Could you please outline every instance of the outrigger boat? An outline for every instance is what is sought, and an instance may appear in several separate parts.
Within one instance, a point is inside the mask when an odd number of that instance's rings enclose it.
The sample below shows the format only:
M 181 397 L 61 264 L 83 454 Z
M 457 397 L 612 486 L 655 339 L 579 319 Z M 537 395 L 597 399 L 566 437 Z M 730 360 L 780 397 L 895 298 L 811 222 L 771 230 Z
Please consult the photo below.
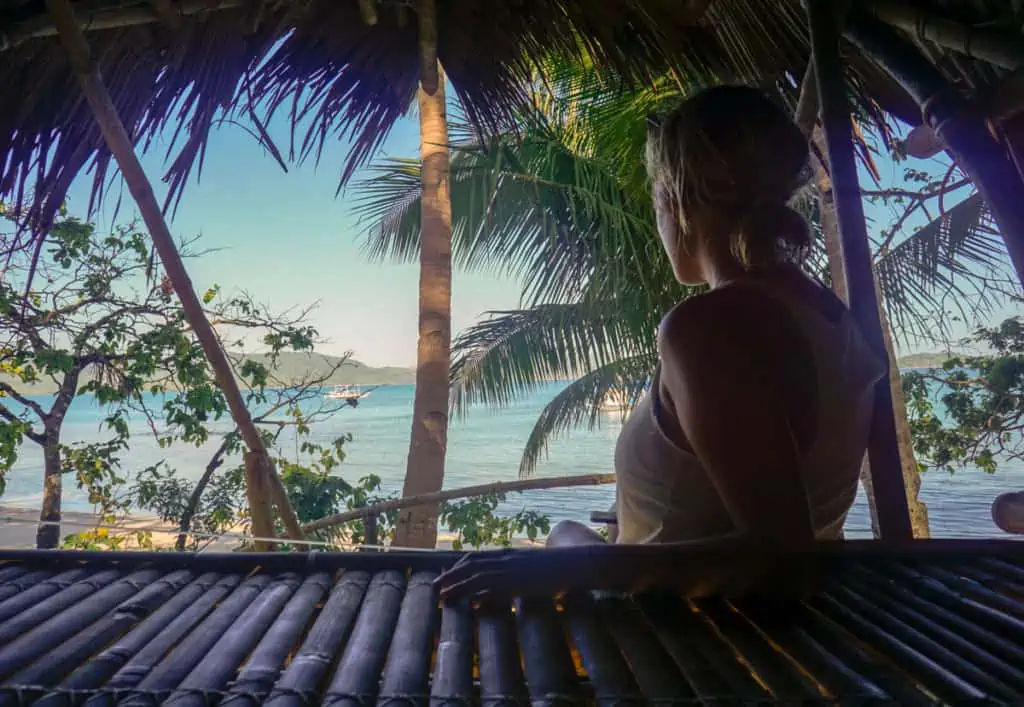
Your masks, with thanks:
M 370 395 L 370 391 L 361 391 L 358 386 L 341 385 L 337 385 L 325 395 L 326 399 L 352 401 L 361 399 Z

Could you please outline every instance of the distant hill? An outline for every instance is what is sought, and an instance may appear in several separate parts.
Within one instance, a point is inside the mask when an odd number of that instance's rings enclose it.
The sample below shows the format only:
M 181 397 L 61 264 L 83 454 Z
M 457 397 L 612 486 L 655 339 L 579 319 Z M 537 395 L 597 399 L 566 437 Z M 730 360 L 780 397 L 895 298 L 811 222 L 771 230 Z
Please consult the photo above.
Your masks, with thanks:
M 412 385 L 415 379 L 415 370 L 411 368 L 395 367 L 374 367 L 350 358 L 326 381 L 324 385 Z M 313 375 L 325 373 L 338 364 L 340 357 L 314 353 L 284 352 L 280 356 L 273 376 L 284 381 L 296 381 Z M 267 364 L 267 356 L 262 354 L 253 354 L 245 357 Z
M 372 386 L 395 385 L 412 385 L 415 379 L 415 370 L 411 368 L 393 367 L 373 367 L 356 360 L 348 359 L 324 382 L 324 386 L 341 385 L 357 385 Z M 328 372 L 339 363 L 340 357 L 314 353 L 285 352 L 280 355 L 278 363 L 273 375 L 278 380 L 285 382 L 295 382 Z M 55 392 L 55 386 L 48 380 L 31 387 L 29 394 L 45 395 Z M 244 357 L 266 364 L 268 357 L 264 354 L 252 354 Z M 5 376 L 0 375 L 0 381 L 7 382 L 22 390 L 23 384 L 18 383 Z
M 921 369 L 932 368 L 939 368 L 951 357 L 945 353 L 920 353 L 905 356 L 898 359 L 898 364 L 900 368 L 917 368 Z

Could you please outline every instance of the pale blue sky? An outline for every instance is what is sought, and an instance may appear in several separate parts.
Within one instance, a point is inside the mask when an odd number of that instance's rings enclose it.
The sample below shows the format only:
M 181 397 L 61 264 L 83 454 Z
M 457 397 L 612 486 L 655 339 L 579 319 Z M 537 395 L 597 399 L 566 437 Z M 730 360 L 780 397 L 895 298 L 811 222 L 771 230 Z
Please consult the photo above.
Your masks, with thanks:
M 229 125 L 212 133 L 200 181 L 191 178 L 170 227 L 177 238 L 202 237 L 196 247 L 217 250 L 187 263 L 195 286 L 199 291 L 216 282 L 226 291 L 246 290 L 276 311 L 320 302 L 311 320 L 327 341 L 319 350 L 337 355 L 351 350 L 356 358 L 372 365 L 413 366 L 416 358 L 418 266 L 369 263 L 361 251 L 363 227 L 355 222 L 349 194 L 335 195 L 340 170 L 346 155 L 346 146 L 338 141 L 328 146 L 318 167 L 312 162 L 291 166 L 286 174 L 249 134 Z M 453 328 L 456 333 L 474 322 L 484 311 L 516 308 L 518 284 L 486 275 L 456 271 L 453 283 Z M 381 155 L 416 156 L 419 147 L 418 128 L 414 115 L 401 120 L 381 150 Z M 155 146 L 142 161 L 162 202 L 165 146 Z M 71 212 L 80 215 L 87 206 L 90 180 L 86 174 L 74 184 L 68 199 Z M 884 159 L 879 162 L 887 185 L 899 184 L 903 167 Z M 112 191 L 96 220 L 101 229 L 109 229 L 116 196 Z M 288 144 L 284 120 L 269 125 L 270 132 L 282 148 Z M 117 222 L 129 221 L 137 211 L 126 191 Z M 884 226 L 889 220 L 879 208 L 867 207 Z M 1005 307 L 998 315 L 1007 316 L 1012 311 Z
M 417 265 L 370 264 L 361 251 L 362 237 L 344 192 L 335 198 L 340 171 L 346 155 L 345 146 L 336 142 L 326 150 L 318 168 L 310 161 L 285 173 L 252 137 L 231 125 L 213 132 L 200 180 L 190 180 L 170 227 L 176 237 L 202 236 L 196 248 L 224 249 L 187 262 L 195 287 L 200 291 L 215 281 L 226 291 L 245 289 L 275 310 L 321 302 L 311 321 L 329 342 L 319 348 L 322 352 L 340 354 L 351 349 L 354 357 L 372 365 L 414 366 L 416 355 L 418 292 Z M 517 284 L 474 273 L 457 272 L 453 284 L 453 327 L 457 331 L 471 324 L 483 311 L 516 307 L 519 291 Z M 419 147 L 418 126 L 414 116 L 400 121 L 381 154 L 416 157 Z M 162 204 L 165 148 L 155 147 L 142 159 Z M 72 188 L 68 201 L 71 213 L 80 214 L 86 209 L 91 179 L 83 175 Z M 111 192 L 96 220 L 100 228 L 109 228 L 116 194 Z M 137 211 L 126 190 L 117 222 L 129 221 Z M 288 146 L 284 124 L 276 123 L 269 128 L 279 145 Z

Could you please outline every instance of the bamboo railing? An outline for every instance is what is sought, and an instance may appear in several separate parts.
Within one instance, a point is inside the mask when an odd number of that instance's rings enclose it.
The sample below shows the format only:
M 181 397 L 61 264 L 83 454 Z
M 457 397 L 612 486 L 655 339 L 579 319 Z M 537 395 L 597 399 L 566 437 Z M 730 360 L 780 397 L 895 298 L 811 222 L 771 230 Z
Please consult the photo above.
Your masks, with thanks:
M 611 473 L 514 480 L 506 482 L 496 482 L 395 499 L 354 509 L 302 525 L 302 530 L 306 533 L 312 533 L 353 521 L 360 520 L 368 521 L 366 529 L 366 545 L 376 545 L 376 538 L 370 538 L 371 530 L 375 533 L 377 518 L 390 511 L 425 505 L 431 505 L 451 500 L 475 497 L 498 493 L 523 492 L 521 491 L 611 484 L 615 483 L 615 474 Z
M 385 553 L 244 554 L 0 552 L 0 704 L 167 704 L 175 707 L 322 704 L 326 705 L 727 704 L 1019 704 L 1024 702 L 1024 616 L 1024 546 L 1017 542 L 927 541 L 915 551 L 894 551 L 870 542 L 847 542 L 822 551 L 818 590 L 804 602 L 782 605 L 755 599 L 690 598 L 685 591 L 596 595 L 586 592 L 438 603 L 433 581 L 460 556 L 456 553 Z

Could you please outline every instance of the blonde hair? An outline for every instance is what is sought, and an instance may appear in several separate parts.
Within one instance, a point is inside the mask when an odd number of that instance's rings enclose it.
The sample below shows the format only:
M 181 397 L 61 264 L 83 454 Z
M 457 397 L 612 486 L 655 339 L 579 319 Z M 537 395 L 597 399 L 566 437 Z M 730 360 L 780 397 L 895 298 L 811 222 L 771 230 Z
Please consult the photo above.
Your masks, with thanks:
M 803 263 L 811 248 L 811 233 L 807 221 L 788 205 L 807 180 L 809 149 L 806 138 L 787 113 L 758 90 L 743 86 L 720 86 L 695 93 L 662 118 L 651 117 L 648 122 L 647 167 L 650 179 L 667 191 L 680 225 L 713 215 L 722 234 L 696 229 L 706 238 L 724 237 L 728 232 L 730 253 L 747 269 L 787 262 Z

